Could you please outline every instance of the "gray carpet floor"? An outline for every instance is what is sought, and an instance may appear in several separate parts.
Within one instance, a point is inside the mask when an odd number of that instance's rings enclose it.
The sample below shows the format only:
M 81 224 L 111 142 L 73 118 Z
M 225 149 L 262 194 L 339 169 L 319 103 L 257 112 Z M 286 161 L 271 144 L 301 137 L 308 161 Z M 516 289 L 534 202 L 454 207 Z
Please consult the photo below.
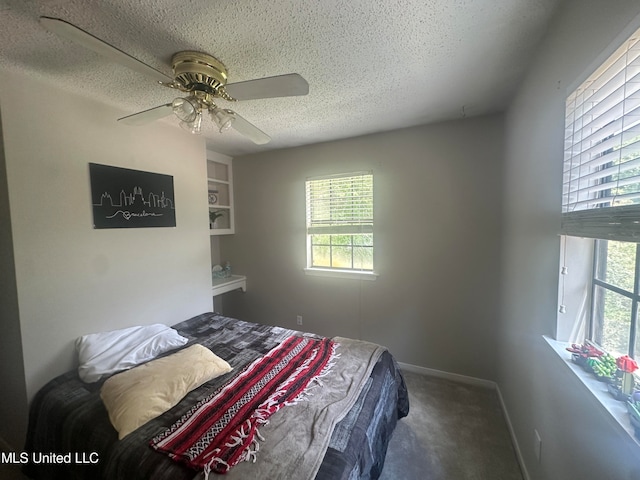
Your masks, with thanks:
M 410 396 L 410 412 L 407 417 L 399 421 L 389 445 L 381 480 L 524 480 L 521 472 L 496 390 L 450 381 L 445 379 L 408 372 L 403 372 Z
M 390 443 L 381 480 L 523 480 L 497 394 L 494 390 L 454 382 L 435 377 L 421 375 L 403 371 L 410 395 L 410 413 L 407 417 L 399 421 Z M 18 467 L 0 463 L 0 480 L 24 480 Z

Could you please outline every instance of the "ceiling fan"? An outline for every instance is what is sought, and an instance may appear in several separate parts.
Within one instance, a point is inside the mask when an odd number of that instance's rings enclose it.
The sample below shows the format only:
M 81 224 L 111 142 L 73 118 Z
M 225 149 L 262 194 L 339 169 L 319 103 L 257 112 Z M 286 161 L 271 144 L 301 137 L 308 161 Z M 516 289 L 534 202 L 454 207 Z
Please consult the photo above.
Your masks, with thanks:
M 227 84 L 227 70 L 224 64 L 214 57 L 206 53 L 194 51 L 184 51 L 174 54 L 172 58 L 173 78 L 74 25 L 61 19 L 43 16 L 39 19 L 44 27 L 54 33 L 77 43 L 133 70 L 153 78 L 161 85 L 178 90 L 187 95 L 178 97 L 171 102 L 117 119 L 122 123 L 132 125 L 143 125 L 167 116 L 173 113 L 179 118 L 181 126 L 192 133 L 200 133 L 203 114 L 208 114 L 221 133 L 231 127 L 257 144 L 264 144 L 270 142 L 270 137 L 231 109 L 219 107 L 216 103 L 217 98 L 230 101 L 306 95 L 310 88 L 304 78 L 296 73 L 250 80 L 236 83 Z

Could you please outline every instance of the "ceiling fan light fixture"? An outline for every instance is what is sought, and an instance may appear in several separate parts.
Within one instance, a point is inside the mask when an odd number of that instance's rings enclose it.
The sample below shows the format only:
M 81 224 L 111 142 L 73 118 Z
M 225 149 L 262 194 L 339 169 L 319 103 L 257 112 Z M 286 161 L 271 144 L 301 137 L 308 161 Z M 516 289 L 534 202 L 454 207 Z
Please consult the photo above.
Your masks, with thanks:
M 200 111 L 196 112 L 195 118 L 191 121 L 181 121 L 180 124 L 181 127 L 186 130 L 193 134 L 201 134 L 201 127 L 202 115 Z
M 179 97 L 174 99 L 171 105 L 174 114 L 184 123 L 193 123 L 200 115 L 200 106 L 198 100 L 194 97 L 189 97 L 183 98 Z
M 230 128 L 236 119 L 233 111 L 216 107 L 209 110 L 210 116 L 212 120 L 218 128 L 220 133 Z
M 270 137 L 238 114 L 231 110 L 218 108 L 213 99 L 220 98 L 227 101 L 247 100 L 307 95 L 309 91 L 308 82 L 297 73 L 293 73 L 232 83 L 227 83 L 228 73 L 226 66 L 216 58 L 206 53 L 197 51 L 181 51 L 172 56 L 173 77 L 169 76 L 69 22 L 58 18 L 41 16 L 39 21 L 51 32 L 96 52 L 106 58 L 152 78 L 161 85 L 184 92 L 187 97 L 175 99 L 171 102 L 117 119 L 127 125 L 142 125 L 174 113 L 180 119 L 182 127 L 194 133 L 200 133 L 202 111 L 207 110 L 221 132 L 231 127 L 239 133 L 259 145 L 269 142 Z

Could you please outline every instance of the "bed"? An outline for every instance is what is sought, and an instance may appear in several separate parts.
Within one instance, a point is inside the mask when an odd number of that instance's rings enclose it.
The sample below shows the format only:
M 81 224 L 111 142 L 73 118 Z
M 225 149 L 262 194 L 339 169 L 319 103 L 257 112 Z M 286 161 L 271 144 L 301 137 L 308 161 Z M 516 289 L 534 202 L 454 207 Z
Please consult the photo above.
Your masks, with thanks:
M 162 450 L 159 445 L 181 425 L 192 421 L 211 399 L 227 391 L 233 392 L 242 385 L 241 376 L 290 341 L 330 342 L 322 337 L 279 327 L 251 323 L 212 313 L 206 313 L 172 326 L 187 342 L 182 349 L 198 344 L 205 347 L 226 361 L 232 369 L 191 391 L 174 407 L 146 423 L 119 440 L 100 395 L 105 379 L 94 383 L 82 382 L 76 369 L 53 379 L 38 392 L 31 404 L 25 452 L 29 453 L 30 461 L 23 465 L 23 472 L 33 479 L 180 480 L 225 478 L 232 480 L 249 478 L 338 480 L 377 479 L 382 471 L 388 443 L 397 421 L 408 414 L 409 402 L 404 380 L 392 355 L 382 347 L 345 338 L 330 339 L 332 361 L 318 367 L 323 373 L 314 377 L 294 401 L 284 404 L 260 424 L 251 448 L 245 451 L 243 460 L 225 473 L 191 468 L 174 455 Z

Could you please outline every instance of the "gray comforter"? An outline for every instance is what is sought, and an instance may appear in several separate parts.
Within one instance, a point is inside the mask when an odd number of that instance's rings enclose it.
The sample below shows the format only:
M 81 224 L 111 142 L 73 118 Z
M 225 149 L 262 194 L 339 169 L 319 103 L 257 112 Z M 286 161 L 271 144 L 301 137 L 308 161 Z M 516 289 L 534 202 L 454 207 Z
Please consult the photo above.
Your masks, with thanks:
M 178 405 L 119 441 L 99 395 L 100 384 L 84 384 L 74 372 L 69 372 L 49 382 L 35 397 L 31 406 L 26 452 L 61 453 L 79 453 L 81 458 L 97 459 L 97 463 L 26 464 L 23 471 L 34 479 L 191 480 L 197 473 L 152 450 L 148 444 L 150 439 L 171 425 L 202 397 L 219 388 L 248 364 L 271 349 L 294 331 L 277 327 L 255 324 L 207 313 L 173 326 L 189 340 L 189 344 L 201 343 L 229 362 L 235 368 L 231 373 L 215 379 L 189 393 Z M 376 479 L 381 472 L 388 441 L 397 420 L 408 413 L 408 398 L 405 384 L 394 360 L 388 352 L 375 348 L 368 353 L 374 361 L 351 359 L 351 366 L 334 367 L 333 373 L 342 378 L 349 368 L 366 369 L 368 374 L 347 401 L 348 411 L 326 419 L 322 428 L 330 428 L 330 435 L 318 445 L 307 445 L 295 455 L 302 463 L 311 463 L 317 480 L 357 479 Z M 285 462 L 278 443 L 289 438 L 281 433 L 292 428 L 287 410 L 293 419 L 298 411 L 296 424 L 310 412 L 304 412 L 305 402 L 280 410 L 267 430 L 261 431 L 266 438 L 256 463 L 237 465 L 242 478 L 277 478 L 278 472 L 287 472 L 282 478 L 299 478 L 291 474 L 292 462 Z M 326 408 L 332 389 L 328 388 L 319 395 Z M 269 473 L 247 470 L 259 464 L 261 468 L 273 469 Z M 360 346 L 357 342 L 349 347 L 356 351 Z M 285 451 L 294 446 L 284 443 Z M 303 454 L 306 448 L 315 453 Z M 344 339 L 345 348 L 351 341 Z

